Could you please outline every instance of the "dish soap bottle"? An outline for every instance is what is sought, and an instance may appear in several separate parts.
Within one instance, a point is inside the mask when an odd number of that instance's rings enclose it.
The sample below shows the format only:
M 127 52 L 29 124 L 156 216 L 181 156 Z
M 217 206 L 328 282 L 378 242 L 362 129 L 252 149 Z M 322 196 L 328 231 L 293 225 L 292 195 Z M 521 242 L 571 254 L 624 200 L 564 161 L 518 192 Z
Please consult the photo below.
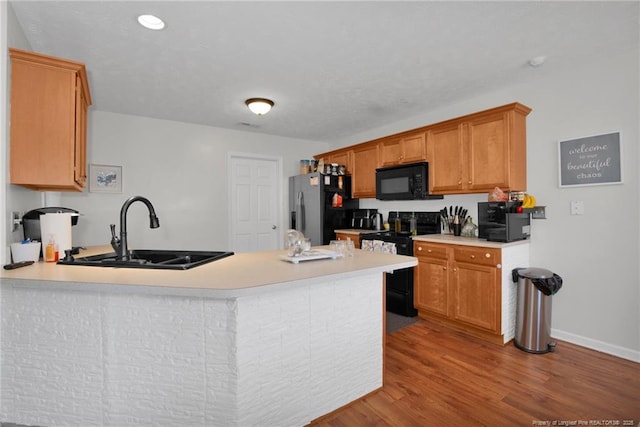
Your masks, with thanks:
M 57 244 L 53 235 L 49 235 L 49 239 L 48 243 L 45 248 L 45 261 L 48 262 L 57 262 L 59 258 L 58 248 Z

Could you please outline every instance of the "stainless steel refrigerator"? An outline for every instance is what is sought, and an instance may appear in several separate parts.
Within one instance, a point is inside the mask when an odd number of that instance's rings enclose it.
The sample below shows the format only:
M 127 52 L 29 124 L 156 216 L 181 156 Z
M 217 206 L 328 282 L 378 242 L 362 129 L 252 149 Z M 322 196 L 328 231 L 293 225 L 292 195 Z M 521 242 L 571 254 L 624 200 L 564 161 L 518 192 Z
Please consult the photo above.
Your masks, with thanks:
M 311 240 L 311 245 L 328 245 L 335 236 L 334 230 L 339 229 L 351 228 L 351 218 L 353 214 L 353 210 L 359 207 L 358 199 L 351 199 L 351 177 L 347 175 L 326 175 L 318 173 L 312 173 L 294 176 L 289 178 L 290 227 L 300 231 Z M 333 206 L 333 199 L 336 194 L 342 196 L 342 207 Z

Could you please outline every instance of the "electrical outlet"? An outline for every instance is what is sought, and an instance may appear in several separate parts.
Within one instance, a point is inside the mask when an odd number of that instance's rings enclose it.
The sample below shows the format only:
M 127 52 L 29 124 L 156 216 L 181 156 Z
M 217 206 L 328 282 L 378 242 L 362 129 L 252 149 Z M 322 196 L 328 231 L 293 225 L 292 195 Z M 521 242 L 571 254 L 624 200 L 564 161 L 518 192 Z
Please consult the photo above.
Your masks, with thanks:
M 10 228 L 12 232 L 16 231 L 21 223 L 21 221 L 20 216 L 21 218 L 20 212 L 14 211 L 12 213 L 11 211 L 10 224 Z
M 573 215 L 584 215 L 584 202 L 582 201 L 571 201 L 570 204 L 570 214 Z

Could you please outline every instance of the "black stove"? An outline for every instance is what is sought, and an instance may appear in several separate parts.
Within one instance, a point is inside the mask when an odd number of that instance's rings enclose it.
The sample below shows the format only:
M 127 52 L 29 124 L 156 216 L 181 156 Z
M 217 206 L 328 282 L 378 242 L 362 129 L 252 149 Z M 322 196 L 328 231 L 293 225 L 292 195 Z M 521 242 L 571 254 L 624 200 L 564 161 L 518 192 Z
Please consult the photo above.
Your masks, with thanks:
M 441 219 L 440 212 L 389 212 L 389 223 L 392 228 L 395 223 L 395 219 L 399 217 L 401 221 L 401 232 L 383 231 L 374 233 L 360 234 L 360 240 L 377 240 L 395 243 L 397 254 L 413 256 L 413 242 L 410 230 L 410 223 L 412 216 L 415 216 L 416 222 L 417 235 L 432 234 L 441 234 Z M 393 273 L 386 273 L 386 307 L 387 311 L 406 316 L 412 317 L 418 314 L 413 304 L 414 292 L 414 267 L 394 271 Z

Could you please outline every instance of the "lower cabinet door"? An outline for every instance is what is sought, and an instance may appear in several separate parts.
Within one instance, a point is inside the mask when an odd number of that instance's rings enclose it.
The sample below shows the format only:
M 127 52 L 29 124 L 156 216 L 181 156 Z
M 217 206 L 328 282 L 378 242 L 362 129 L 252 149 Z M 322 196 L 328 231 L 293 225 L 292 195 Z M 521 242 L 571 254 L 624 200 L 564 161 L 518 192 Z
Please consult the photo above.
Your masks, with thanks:
M 415 269 L 415 275 L 414 304 L 418 309 L 428 311 L 446 316 L 448 315 L 448 284 L 449 280 L 448 261 L 441 259 L 436 259 L 420 257 L 418 265 Z
M 453 317 L 457 320 L 494 332 L 500 332 L 501 289 L 500 284 L 500 270 L 495 267 L 464 263 L 457 263 L 454 269 L 452 288 L 453 294 Z

